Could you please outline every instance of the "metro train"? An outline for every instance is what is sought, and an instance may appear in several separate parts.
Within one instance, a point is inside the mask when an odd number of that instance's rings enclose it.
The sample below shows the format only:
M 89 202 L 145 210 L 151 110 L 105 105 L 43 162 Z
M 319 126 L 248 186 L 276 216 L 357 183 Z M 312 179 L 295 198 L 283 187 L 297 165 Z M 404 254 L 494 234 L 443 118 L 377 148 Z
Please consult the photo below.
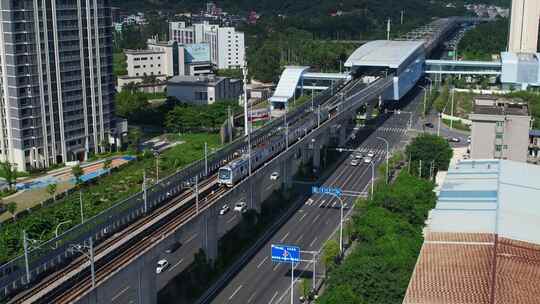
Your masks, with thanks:
M 251 152 L 251 159 L 252 173 L 260 166 L 287 148 L 287 138 L 284 131 L 270 138 L 268 142 L 253 148 Z M 249 174 L 249 156 L 244 153 L 240 158 L 220 168 L 218 172 L 218 184 L 233 187 L 237 182 L 241 180 Z M 291 145 L 300 139 L 313 129 L 317 127 L 318 120 L 316 115 L 309 115 L 308 118 L 301 119 L 288 128 L 288 144 Z M 328 118 L 328 111 L 321 111 L 321 123 Z M 283 130 L 285 128 L 279 127 Z

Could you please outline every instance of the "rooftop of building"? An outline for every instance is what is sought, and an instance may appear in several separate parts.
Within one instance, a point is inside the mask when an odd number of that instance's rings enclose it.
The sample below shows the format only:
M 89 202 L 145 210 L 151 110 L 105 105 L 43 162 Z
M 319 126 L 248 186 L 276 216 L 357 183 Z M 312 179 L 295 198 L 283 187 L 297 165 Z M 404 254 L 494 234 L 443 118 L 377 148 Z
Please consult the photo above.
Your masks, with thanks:
M 430 213 L 425 231 L 425 239 L 403 303 L 409 304 L 432 303 L 480 303 L 535 303 L 540 296 L 540 291 L 537 287 L 540 281 L 540 203 L 540 166 L 505 160 L 465 160 L 458 163 L 450 169 L 442 186 L 436 207 Z
M 242 80 L 226 77 L 216 76 L 210 75 L 205 76 L 176 76 L 169 79 L 168 84 L 174 84 L 183 85 L 181 84 L 190 85 L 200 85 L 211 86 L 216 85 L 221 82 L 228 79 L 231 82 L 237 82 Z
M 124 52 L 127 55 L 145 55 L 162 54 L 165 52 L 160 50 L 144 49 L 125 49 Z
M 386 67 L 396 69 L 411 56 L 420 49 L 423 48 L 424 42 L 422 41 L 404 41 L 382 40 L 377 40 L 375 41 L 371 41 L 363 45 L 354 51 L 345 63 L 345 67 L 361 66 Z
M 525 116 L 529 116 L 528 105 L 527 103 L 520 100 L 513 100 L 491 95 L 483 95 L 475 98 L 473 109 L 473 114 L 492 115 L 508 115 Z

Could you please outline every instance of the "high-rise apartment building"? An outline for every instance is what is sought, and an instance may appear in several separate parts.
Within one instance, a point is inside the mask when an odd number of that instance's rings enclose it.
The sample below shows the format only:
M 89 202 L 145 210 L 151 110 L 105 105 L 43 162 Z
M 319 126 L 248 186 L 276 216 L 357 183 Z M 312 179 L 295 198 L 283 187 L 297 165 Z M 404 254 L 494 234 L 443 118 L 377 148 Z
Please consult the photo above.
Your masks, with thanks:
M 540 1 L 536 0 L 513 0 L 512 3 L 511 15 L 510 32 L 508 50 L 510 52 L 523 53 L 535 53 L 537 52 L 540 15 Z
M 0 0 L 0 7 L 0 77 L 0 160 L 16 164 L 18 170 L 47 167 L 53 164 L 75 160 L 83 160 L 91 153 L 100 150 L 104 141 L 108 141 L 113 128 L 114 116 L 114 82 L 112 68 L 112 21 L 110 0 Z
M 169 25 L 170 39 L 182 44 L 207 43 L 210 48 L 210 57 L 213 64 L 219 69 L 239 68 L 244 64 L 245 58 L 245 50 L 244 33 L 238 32 L 232 27 L 222 27 L 206 23 L 195 24 L 191 26 L 186 26 L 185 22 L 171 22 Z

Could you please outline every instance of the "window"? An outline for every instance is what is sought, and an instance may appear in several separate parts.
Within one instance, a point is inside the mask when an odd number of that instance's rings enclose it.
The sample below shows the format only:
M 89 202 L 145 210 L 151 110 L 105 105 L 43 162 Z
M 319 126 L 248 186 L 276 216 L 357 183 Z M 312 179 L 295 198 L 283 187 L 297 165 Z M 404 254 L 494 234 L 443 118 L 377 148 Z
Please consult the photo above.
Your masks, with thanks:
M 496 153 L 497 152 L 501 152 L 502 150 L 502 145 L 496 145 L 495 148 Z
M 504 122 L 500 121 L 497 121 L 496 124 L 497 127 L 500 127 L 504 125 Z
M 503 149 L 507 150 L 508 149 L 508 145 L 503 145 Z
M 502 139 L 503 138 L 503 134 L 501 133 L 496 133 L 496 138 L 498 139 Z

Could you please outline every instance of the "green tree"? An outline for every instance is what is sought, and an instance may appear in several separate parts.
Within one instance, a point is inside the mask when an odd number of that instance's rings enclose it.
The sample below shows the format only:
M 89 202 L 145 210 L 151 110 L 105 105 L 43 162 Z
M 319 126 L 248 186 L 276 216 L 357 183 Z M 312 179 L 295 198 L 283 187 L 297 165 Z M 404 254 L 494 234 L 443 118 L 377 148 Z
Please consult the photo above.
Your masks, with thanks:
M 50 196 L 54 199 L 52 200 L 56 200 L 55 193 L 56 195 L 57 188 L 57 184 L 53 183 L 52 184 L 48 184 L 46 190 L 49 195 Z
M 339 245 L 337 241 L 333 239 L 327 241 L 324 245 L 323 250 L 323 262 L 326 268 L 327 272 L 331 272 L 336 266 L 337 259 L 340 253 L 339 250 Z
M 15 216 L 17 208 L 17 204 L 14 202 L 10 202 L 6 204 L 6 209 L 12 216 L 15 221 Z
M 447 170 L 449 165 L 450 159 L 452 158 L 453 152 L 447 140 L 439 136 L 428 134 L 423 134 L 423 135 L 416 137 L 406 149 L 406 154 L 409 158 L 411 162 L 411 173 L 417 173 L 421 162 L 421 173 L 422 177 L 434 176 L 438 170 Z
M 84 175 L 84 172 L 80 165 L 75 165 L 77 166 L 72 167 L 71 172 L 72 174 L 75 178 L 76 186 L 79 187 L 82 183 L 81 177 Z
M 17 176 L 17 171 L 16 166 L 8 162 L 0 162 L 0 176 L 4 178 L 8 184 L 10 189 L 13 189 L 13 185 L 15 184 Z

